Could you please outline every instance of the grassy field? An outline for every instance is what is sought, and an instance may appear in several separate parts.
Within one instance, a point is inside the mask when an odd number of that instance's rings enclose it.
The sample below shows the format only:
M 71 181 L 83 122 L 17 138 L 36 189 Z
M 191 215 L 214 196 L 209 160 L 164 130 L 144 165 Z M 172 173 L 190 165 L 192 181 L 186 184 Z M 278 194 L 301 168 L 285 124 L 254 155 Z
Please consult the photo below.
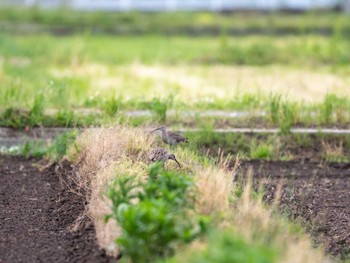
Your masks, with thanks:
M 61 12 L 62 10 L 46 12 L 35 9 L 2 9 L 0 23 L 5 30 L 0 35 L 0 125 L 16 127 L 31 126 L 76 126 L 125 121 L 119 111 L 145 109 L 154 112 L 153 121 L 176 125 L 180 121 L 165 115 L 168 110 L 182 111 L 219 109 L 228 111 L 237 110 L 252 112 L 264 111 L 270 113 L 262 121 L 265 126 L 280 126 L 287 117 L 289 125 L 313 126 L 322 125 L 337 125 L 346 126 L 349 120 L 349 72 L 350 46 L 347 17 L 333 13 L 313 13 L 301 15 L 289 15 L 236 14 L 226 15 L 202 13 L 146 14 L 114 14 Z M 47 27 L 55 26 L 75 30 L 64 35 L 48 30 L 33 30 L 20 26 L 26 23 Z M 145 27 L 137 34 L 108 34 L 107 28 L 112 25 L 117 28 L 132 28 Z M 206 27 L 219 29 L 218 35 L 204 29 L 194 37 L 188 34 L 188 26 L 197 28 Z M 166 18 L 170 20 L 175 30 L 170 36 L 162 32 L 170 27 Z M 106 28 L 100 33 L 83 29 L 95 27 Z M 130 121 L 136 124 L 148 122 L 141 118 Z M 267 34 L 263 28 L 276 32 L 281 30 L 281 34 Z M 230 125 L 237 126 L 241 121 L 229 120 Z M 235 29 L 241 29 L 248 34 L 238 34 Z M 24 35 L 15 29 L 25 30 Z M 199 124 L 194 119 L 187 122 Z M 216 120 L 209 120 L 217 127 Z M 244 120 L 251 124 L 256 120 Z M 197 21 L 192 25 L 187 21 Z M 79 110 L 86 113 L 80 115 Z

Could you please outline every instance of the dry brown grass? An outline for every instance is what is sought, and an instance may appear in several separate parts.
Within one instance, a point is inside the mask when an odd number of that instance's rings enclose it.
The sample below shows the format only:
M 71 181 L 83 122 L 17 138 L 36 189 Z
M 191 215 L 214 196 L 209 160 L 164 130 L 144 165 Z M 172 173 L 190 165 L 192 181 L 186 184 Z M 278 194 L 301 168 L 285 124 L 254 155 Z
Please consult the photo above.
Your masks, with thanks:
M 344 152 L 343 141 L 340 140 L 339 142 L 335 144 L 329 143 L 326 141 L 324 140 L 320 143 L 322 143 L 322 147 L 323 149 L 322 154 L 323 152 L 323 158 L 327 159 L 325 160 L 330 160 L 332 161 L 343 158 L 346 156 Z
M 165 97 L 176 94 L 176 99 L 188 101 L 211 101 L 215 99 L 225 100 L 234 98 L 238 95 L 249 94 L 268 96 L 272 94 L 280 94 L 292 101 L 322 102 L 326 94 L 333 93 L 341 96 L 350 96 L 348 85 L 350 81 L 350 77 L 322 70 L 297 69 L 292 67 L 284 68 L 277 66 L 267 66 L 263 67 L 251 66 L 233 66 L 221 65 L 209 66 L 189 65 L 173 66 L 156 64 L 152 65 L 147 65 L 136 63 L 130 65 L 114 66 L 108 66 L 100 64 L 85 63 L 77 67 L 72 64 L 71 68 L 57 69 L 52 69 L 51 74 L 57 78 L 63 78 L 75 76 L 81 77 L 88 81 L 91 88 L 87 94 L 93 96 L 98 94 L 107 96 L 116 93 L 127 99 L 131 99 L 136 96 L 151 99 L 157 94 Z
M 221 214 L 229 210 L 229 202 L 228 198 L 233 188 L 232 185 L 233 180 L 232 175 L 226 172 L 222 169 L 211 167 L 206 168 L 202 167 L 196 171 L 195 181 L 198 191 L 197 208 L 198 213 L 206 215 Z
M 311 263 L 316 262 L 323 263 L 330 262 L 322 250 L 314 248 L 311 240 L 307 234 L 292 233 L 289 228 L 289 223 L 277 213 L 275 209 L 281 194 L 282 189 L 277 189 L 275 196 L 275 201 L 273 207 L 267 207 L 263 202 L 261 197 L 252 198 L 252 170 L 250 169 L 247 173 L 247 183 L 244 189 L 241 199 L 237 202 L 235 202 L 234 212 L 230 221 L 231 224 L 246 238 L 248 242 L 256 242 L 258 238 L 265 243 L 272 242 L 283 252 L 281 256 L 280 262 L 289 263 Z
M 96 231 L 97 238 L 99 245 L 111 254 L 116 255 L 118 250 L 114 243 L 115 238 L 119 235 L 120 231 L 117 226 L 116 222 L 111 221 L 107 224 L 104 223 L 104 216 L 110 212 L 110 204 L 104 195 L 108 186 L 118 175 L 127 174 L 133 174 L 141 176 L 146 174 L 147 155 L 154 142 L 154 138 L 147 136 L 144 129 L 140 128 L 131 128 L 123 126 L 115 126 L 117 127 L 97 128 L 88 129 L 80 135 L 76 142 L 77 146 L 71 149 L 69 156 L 74 162 L 77 167 L 77 176 L 78 182 L 81 188 L 86 188 L 90 194 L 87 214 L 92 218 Z
M 181 169 L 189 174 L 193 175 L 197 189 L 197 196 L 196 211 L 201 214 L 213 216 L 215 222 L 220 228 L 233 229 L 252 243 L 256 238 L 265 239 L 272 239 L 274 243 L 280 246 L 283 256 L 280 262 L 294 262 L 298 263 L 329 262 L 321 251 L 313 248 L 310 240 L 306 235 L 294 234 L 288 230 L 288 223 L 276 214 L 276 209 L 266 207 L 261 200 L 252 198 L 250 182 L 244 189 L 243 196 L 231 203 L 234 188 L 233 181 L 235 171 L 226 171 L 224 159 L 215 164 L 207 159 L 198 156 L 186 148 L 177 147 L 173 150 L 183 167 Z M 147 155 L 150 149 L 157 146 L 156 139 L 148 136 L 144 128 L 134 128 L 123 126 L 88 129 L 77 139 L 77 147 L 71 151 L 70 156 L 78 168 L 78 178 L 81 186 L 89 189 L 91 194 L 88 206 L 88 213 L 91 217 L 95 226 L 99 245 L 111 254 L 116 254 L 118 250 L 113 240 L 121 233 L 116 222 L 111 221 L 106 225 L 103 221 L 103 217 L 110 212 L 110 204 L 103 195 L 106 191 L 109 183 L 117 176 L 123 174 L 137 175 L 141 178 L 147 175 L 148 164 Z M 175 164 L 167 163 L 167 169 L 177 169 Z

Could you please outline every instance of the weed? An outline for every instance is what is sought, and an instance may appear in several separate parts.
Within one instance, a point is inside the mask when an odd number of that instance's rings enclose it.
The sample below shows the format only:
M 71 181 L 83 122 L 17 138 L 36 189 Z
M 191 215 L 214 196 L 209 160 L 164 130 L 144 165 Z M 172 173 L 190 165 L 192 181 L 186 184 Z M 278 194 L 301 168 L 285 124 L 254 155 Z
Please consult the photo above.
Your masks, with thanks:
M 322 140 L 323 156 L 323 157 L 326 161 L 335 162 L 347 162 L 350 160 L 349 159 L 345 154 L 344 152 L 343 141 L 340 141 L 334 145 L 331 144 L 324 140 Z
M 163 262 L 172 263 L 178 262 L 199 263 L 209 263 L 213 262 L 224 263 L 228 262 L 237 263 L 267 263 L 278 262 L 279 253 L 276 247 L 268 246 L 265 244 L 257 242 L 244 240 L 244 237 L 233 231 L 220 231 L 216 230 L 211 232 L 209 236 L 208 244 L 203 248 L 181 256 L 181 258 L 174 258 Z
M 117 244 L 121 247 L 122 253 L 130 258 L 132 262 L 151 262 L 158 258 L 167 257 L 173 255 L 175 247 L 182 243 L 187 243 L 191 241 L 205 230 L 205 224 L 202 219 L 191 212 L 193 208 L 193 199 L 189 198 L 192 194 L 193 182 L 189 176 L 161 170 L 161 164 L 157 164 L 151 167 L 147 181 L 144 183 L 135 183 L 135 177 L 126 175 L 118 177 L 108 191 L 108 196 L 112 202 L 112 214 L 108 215 L 105 219 L 115 218 L 122 229 L 122 235 L 116 240 Z
M 55 125 L 65 127 L 73 127 L 76 123 L 77 119 L 73 111 L 72 110 L 62 109 L 58 111 L 54 117 L 52 125 Z M 46 118 L 45 121 L 48 121 L 48 118 Z
M 29 113 L 29 124 L 32 126 L 36 126 L 41 124 L 43 119 L 45 103 L 44 94 L 41 92 L 35 96 L 33 104 L 31 109 Z
M 324 102 L 322 110 L 322 121 L 327 124 L 329 124 L 331 121 L 333 117 L 334 104 L 333 102 L 334 96 L 330 95 L 328 95 L 324 98 Z
M 78 131 L 74 130 L 74 131 L 65 132 L 57 136 L 49 147 L 47 153 L 47 154 L 51 159 L 58 160 L 63 158 L 67 153 L 68 148 L 72 145 L 75 145 L 75 139 L 78 134 Z
M 19 154 L 26 157 L 26 158 L 30 157 L 41 158 L 47 154 L 48 150 L 47 145 L 42 141 L 28 141 L 30 142 L 26 142 L 22 147 L 21 145 Z
M 11 127 L 16 128 L 22 128 L 26 126 L 29 122 L 29 112 L 24 110 L 19 109 L 10 107 L 10 108 L 5 109 L 0 116 L 1 116 L 0 120 L 0 124 L 3 126 Z
M 122 99 L 121 98 L 117 98 L 116 100 L 115 96 L 111 96 L 109 100 L 108 100 L 104 103 L 103 108 L 105 112 L 108 116 L 114 117 L 119 109 L 122 103 Z
M 269 101 L 269 107 L 270 119 L 272 123 L 273 124 L 275 125 L 279 123 L 279 115 L 281 104 L 281 95 L 275 95 L 274 97 L 273 95 Z
M 150 109 L 152 111 L 153 115 L 155 121 L 158 121 L 162 123 L 165 123 L 167 118 L 167 110 L 172 106 L 173 102 L 173 96 L 170 96 L 166 99 L 154 98 L 151 102 L 147 103 L 146 104 L 149 110 Z
M 75 144 L 74 141 L 77 135 L 77 131 L 71 131 L 69 132 L 65 132 L 59 135 L 51 142 L 40 140 L 35 141 L 31 140 L 26 140 L 26 142 L 21 145 L 16 146 L 8 149 L 3 149 L 3 151 L 9 154 L 25 156 L 27 158 L 31 157 L 40 158 L 47 158 L 53 160 L 60 160 L 66 155 L 68 147 Z
M 250 157 L 256 159 L 271 159 L 273 158 L 275 154 L 274 152 L 274 148 L 273 144 L 269 143 L 261 143 L 257 144 L 254 140 L 252 144 L 251 143 Z
M 342 122 L 346 121 L 345 117 L 342 117 L 344 112 L 348 111 L 350 107 L 350 102 L 348 98 L 344 97 L 339 97 L 335 94 L 327 94 L 324 98 L 323 104 L 321 106 L 320 118 L 321 123 L 329 124 L 335 121 L 336 122 Z
M 282 105 L 281 110 L 281 115 L 279 127 L 280 127 L 280 133 L 285 134 L 289 134 L 293 124 L 294 123 L 295 123 L 297 108 L 296 104 L 284 102 Z

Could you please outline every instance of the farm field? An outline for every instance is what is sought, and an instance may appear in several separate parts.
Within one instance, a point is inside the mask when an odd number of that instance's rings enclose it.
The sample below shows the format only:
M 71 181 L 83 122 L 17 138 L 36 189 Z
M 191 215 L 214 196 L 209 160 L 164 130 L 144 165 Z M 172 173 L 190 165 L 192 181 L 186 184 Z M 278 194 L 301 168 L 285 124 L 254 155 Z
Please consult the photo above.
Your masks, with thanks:
M 265 25 L 270 31 L 281 30 L 285 35 L 269 34 L 258 29 L 254 34 L 240 35 L 225 30 L 225 25 L 232 21 L 234 27 L 241 28 L 240 16 L 220 16 L 218 20 L 211 14 L 193 14 L 193 18 L 208 19 L 208 25 L 223 29 L 217 35 L 210 34 L 205 31 L 194 37 L 185 32 L 185 17 L 190 15 L 174 14 L 175 26 L 183 30 L 169 35 L 155 30 L 151 35 L 150 28 L 161 15 L 139 16 L 150 26 L 138 34 L 112 34 L 91 32 L 82 30 L 63 35 L 45 30 L 33 32 L 25 27 L 19 33 L 15 29 L 5 30 L 8 23 L 20 29 L 22 25 L 52 26 L 55 22 L 65 28 L 81 25 L 71 13 L 61 18 L 51 14 L 54 21 L 49 22 L 44 12 L 33 11 L 22 17 L 12 10 L 4 13 L 0 26 L 4 28 L 1 34 L 0 45 L 1 57 L 0 122 L 2 126 L 22 127 L 27 126 L 81 126 L 125 121 L 125 110 L 147 110 L 153 113 L 153 121 L 176 126 L 180 124 L 178 118 L 166 115 L 169 110 L 177 112 L 210 110 L 245 111 L 253 115 L 257 112 L 267 113 L 261 120 L 264 126 L 283 126 L 287 121 L 291 125 L 314 126 L 329 126 L 340 125 L 346 128 L 349 121 L 349 104 L 345 97 L 349 95 L 349 42 L 348 17 L 334 14 L 297 16 L 294 20 L 289 16 L 257 16 L 256 25 Z M 135 13 L 114 18 L 106 16 L 106 20 L 124 20 L 134 29 Z M 129 121 L 136 125 L 149 122 L 149 118 L 137 117 Z M 102 18 L 97 14 L 81 15 L 82 20 Z M 328 30 L 319 32 L 313 21 L 319 21 Z M 242 121 L 228 118 L 229 125 L 238 126 Z M 246 118 L 243 122 L 253 125 L 257 121 L 253 118 Z M 208 118 L 214 128 L 220 126 L 214 118 Z M 190 122 L 200 126 L 199 120 L 191 118 Z M 312 28 L 303 30 L 302 25 Z M 268 24 L 269 19 L 276 22 Z M 67 19 L 66 24 L 60 19 Z
M 0 8 L 0 219 L 0 262 L 40 261 L 71 262 L 75 261 L 100 262 L 219 262 L 349 262 L 350 232 L 349 190 L 350 178 L 350 134 L 333 134 L 332 129 L 345 132 L 350 128 L 350 17 L 336 12 L 315 11 L 303 14 L 277 13 L 168 13 L 164 14 L 77 12 L 64 9 L 53 10 Z M 173 146 L 164 144 L 158 134 L 149 132 L 162 125 L 188 138 L 188 142 Z M 178 165 L 170 159 L 163 166 L 150 161 L 150 152 L 159 146 L 175 154 Z M 263 129 L 276 128 L 276 133 L 247 131 L 240 133 L 228 132 L 234 128 Z M 314 128 L 314 133 L 295 133 L 295 128 Z

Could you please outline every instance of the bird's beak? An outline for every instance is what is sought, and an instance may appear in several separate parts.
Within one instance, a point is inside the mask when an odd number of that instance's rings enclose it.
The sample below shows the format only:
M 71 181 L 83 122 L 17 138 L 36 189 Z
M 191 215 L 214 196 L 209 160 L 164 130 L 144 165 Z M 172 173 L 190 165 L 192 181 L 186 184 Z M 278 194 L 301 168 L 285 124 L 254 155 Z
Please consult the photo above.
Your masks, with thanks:
M 159 130 L 159 128 L 156 129 L 151 131 L 150 133 L 152 133 Z
M 181 168 L 181 166 L 179 162 L 178 162 L 176 158 L 172 159 L 178 164 L 179 168 Z

